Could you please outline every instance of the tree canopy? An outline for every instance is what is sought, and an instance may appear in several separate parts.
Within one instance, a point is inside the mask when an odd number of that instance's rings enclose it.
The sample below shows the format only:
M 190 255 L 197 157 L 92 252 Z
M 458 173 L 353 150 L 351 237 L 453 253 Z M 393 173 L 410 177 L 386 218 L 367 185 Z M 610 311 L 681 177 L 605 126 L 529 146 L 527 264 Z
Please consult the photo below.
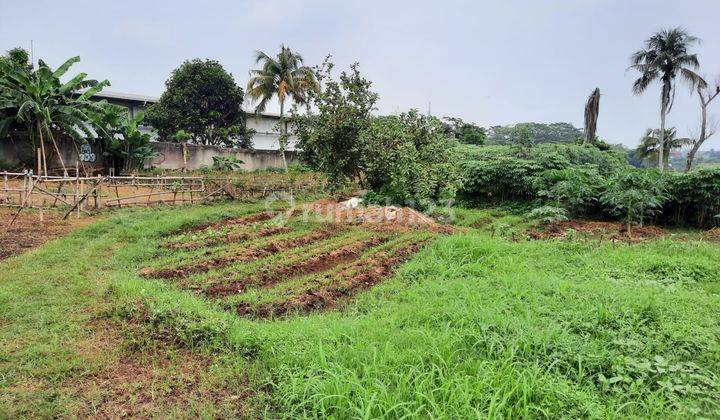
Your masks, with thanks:
M 252 148 L 252 132 L 246 128 L 246 116 L 241 108 L 244 96 L 242 88 L 237 85 L 231 74 L 226 71 L 218 61 L 194 59 L 186 61 L 178 68 L 174 70 L 158 103 L 148 109 L 145 121 L 156 129 L 160 138 L 167 141 L 173 141 L 177 132 L 182 130 L 190 135 L 194 141 L 202 144 Z
M 532 141 L 534 144 L 553 143 L 571 143 L 582 137 L 583 133 L 581 129 L 574 127 L 571 123 L 561 122 L 547 124 L 543 123 L 528 122 L 505 126 L 493 126 L 489 128 L 487 135 L 487 144 L 509 144 L 513 143 L 514 134 L 516 133 L 516 126 L 521 125 L 528 128 L 532 135 Z

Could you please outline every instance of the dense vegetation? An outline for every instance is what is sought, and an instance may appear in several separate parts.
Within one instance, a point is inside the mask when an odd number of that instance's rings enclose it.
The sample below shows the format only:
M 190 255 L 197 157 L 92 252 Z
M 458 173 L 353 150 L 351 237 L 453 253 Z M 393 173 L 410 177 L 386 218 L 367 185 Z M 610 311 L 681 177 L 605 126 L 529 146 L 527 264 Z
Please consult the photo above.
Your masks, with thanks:
M 445 124 L 436 118 L 421 115 L 415 110 L 396 116 L 379 116 L 373 115 L 378 95 L 371 90 L 371 82 L 361 76 L 358 64 L 352 65 L 350 72 L 342 72 L 337 80 L 332 75 L 333 65 L 327 60 L 324 65 L 318 68 L 316 75 L 322 86 L 319 91 L 310 92 L 309 101 L 317 111 L 308 110 L 305 114 L 294 111 L 292 121 L 293 129 L 299 140 L 298 146 L 303 152 L 305 159 L 315 168 L 328 174 L 331 191 L 336 191 L 356 180 L 362 188 L 370 188 L 370 192 L 365 198 L 372 202 L 391 203 L 424 208 L 430 203 L 453 198 L 462 181 L 454 148 L 456 142 L 448 137 Z
M 520 155 L 512 147 L 498 146 L 477 148 L 469 146 L 462 147 L 464 183 L 459 195 L 468 202 L 494 202 L 532 200 L 539 206 L 544 202 L 550 202 L 576 216 L 585 217 L 617 218 L 627 222 L 640 223 L 647 220 L 657 223 L 703 227 L 718 225 L 719 219 L 713 216 L 720 214 L 720 169 L 701 169 L 685 173 L 667 173 L 662 176 L 652 169 L 636 169 L 630 166 L 622 152 L 614 150 L 602 151 L 593 146 L 548 144 L 533 147 L 530 154 Z

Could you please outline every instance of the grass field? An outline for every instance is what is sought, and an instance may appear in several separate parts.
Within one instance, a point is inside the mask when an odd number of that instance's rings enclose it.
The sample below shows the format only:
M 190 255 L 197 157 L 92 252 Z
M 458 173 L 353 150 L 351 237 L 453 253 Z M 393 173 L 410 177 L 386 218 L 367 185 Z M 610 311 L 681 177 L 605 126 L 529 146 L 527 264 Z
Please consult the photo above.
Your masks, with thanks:
M 458 223 L 471 228 L 448 236 L 426 231 L 389 231 L 358 226 L 335 228 L 321 221 L 298 218 L 256 220 L 262 204 L 229 204 L 204 207 L 125 211 L 0 264 L 0 417 L 99 415 L 118 412 L 130 415 L 375 418 L 560 417 L 719 417 L 720 408 L 720 247 L 698 240 L 661 238 L 636 244 L 565 240 L 526 241 L 513 234 L 524 226 L 521 218 L 496 210 L 457 210 Z M 413 243 L 427 245 L 414 255 Z

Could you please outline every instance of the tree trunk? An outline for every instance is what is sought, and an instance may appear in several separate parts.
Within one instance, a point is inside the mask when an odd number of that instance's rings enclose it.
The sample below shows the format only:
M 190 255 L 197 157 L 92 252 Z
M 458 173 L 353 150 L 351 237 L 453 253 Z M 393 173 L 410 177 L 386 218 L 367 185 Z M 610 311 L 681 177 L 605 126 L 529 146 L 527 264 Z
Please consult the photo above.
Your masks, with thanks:
M 664 84 L 662 89 L 661 110 L 661 120 L 659 137 L 658 158 L 658 165 L 660 172 L 664 171 L 665 162 L 664 158 L 665 140 L 665 124 L 668 102 L 668 93 L 669 93 L 667 84 Z
M 720 94 L 720 89 L 719 87 L 714 95 L 708 94 L 707 100 L 703 95 L 700 87 L 698 85 L 697 92 L 700 100 L 701 110 L 701 125 L 700 134 L 698 140 L 694 143 L 692 148 L 688 154 L 687 157 L 685 172 L 690 172 L 696 154 L 699 149 L 707 138 L 707 105 Z
M 284 119 L 284 101 L 280 100 L 280 121 L 282 125 L 281 131 L 282 131 L 281 135 L 279 139 L 279 143 L 281 158 L 284 169 L 286 173 L 288 169 L 286 160 L 285 151 L 287 139 L 287 129 L 288 131 L 287 123 Z
M 685 172 L 689 172 L 691 168 L 696 154 L 699 149 L 702 145 L 705 140 L 706 134 L 706 125 L 707 119 L 706 104 L 701 94 L 700 96 L 701 106 L 701 125 L 700 134 L 698 140 L 694 143 L 692 149 L 688 152 L 687 158 Z
M 42 156 L 42 163 L 44 170 L 44 171 L 46 178 L 48 174 L 47 171 L 46 155 L 44 147 L 44 141 L 41 128 L 39 123 L 38 122 L 37 126 L 40 143 L 40 147 Z M 37 174 L 40 175 L 42 174 Z

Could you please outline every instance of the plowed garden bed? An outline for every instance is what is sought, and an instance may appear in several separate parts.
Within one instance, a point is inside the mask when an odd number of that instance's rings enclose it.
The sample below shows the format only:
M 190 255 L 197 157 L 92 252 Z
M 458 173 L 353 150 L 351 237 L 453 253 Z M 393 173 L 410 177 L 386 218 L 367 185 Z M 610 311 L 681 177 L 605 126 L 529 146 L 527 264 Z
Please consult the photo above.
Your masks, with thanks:
M 141 269 L 140 274 L 147 279 L 160 279 L 219 303 L 227 310 L 249 317 L 273 317 L 333 308 L 349 300 L 360 291 L 372 287 L 392 275 L 395 269 L 435 237 L 450 230 L 438 230 L 434 225 L 411 227 L 399 225 L 395 228 L 388 224 L 373 226 L 342 222 L 333 223 L 318 215 L 308 217 L 308 212 L 283 213 L 264 212 L 240 216 L 191 228 L 175 234 L 164 241 L 153 265 Z

